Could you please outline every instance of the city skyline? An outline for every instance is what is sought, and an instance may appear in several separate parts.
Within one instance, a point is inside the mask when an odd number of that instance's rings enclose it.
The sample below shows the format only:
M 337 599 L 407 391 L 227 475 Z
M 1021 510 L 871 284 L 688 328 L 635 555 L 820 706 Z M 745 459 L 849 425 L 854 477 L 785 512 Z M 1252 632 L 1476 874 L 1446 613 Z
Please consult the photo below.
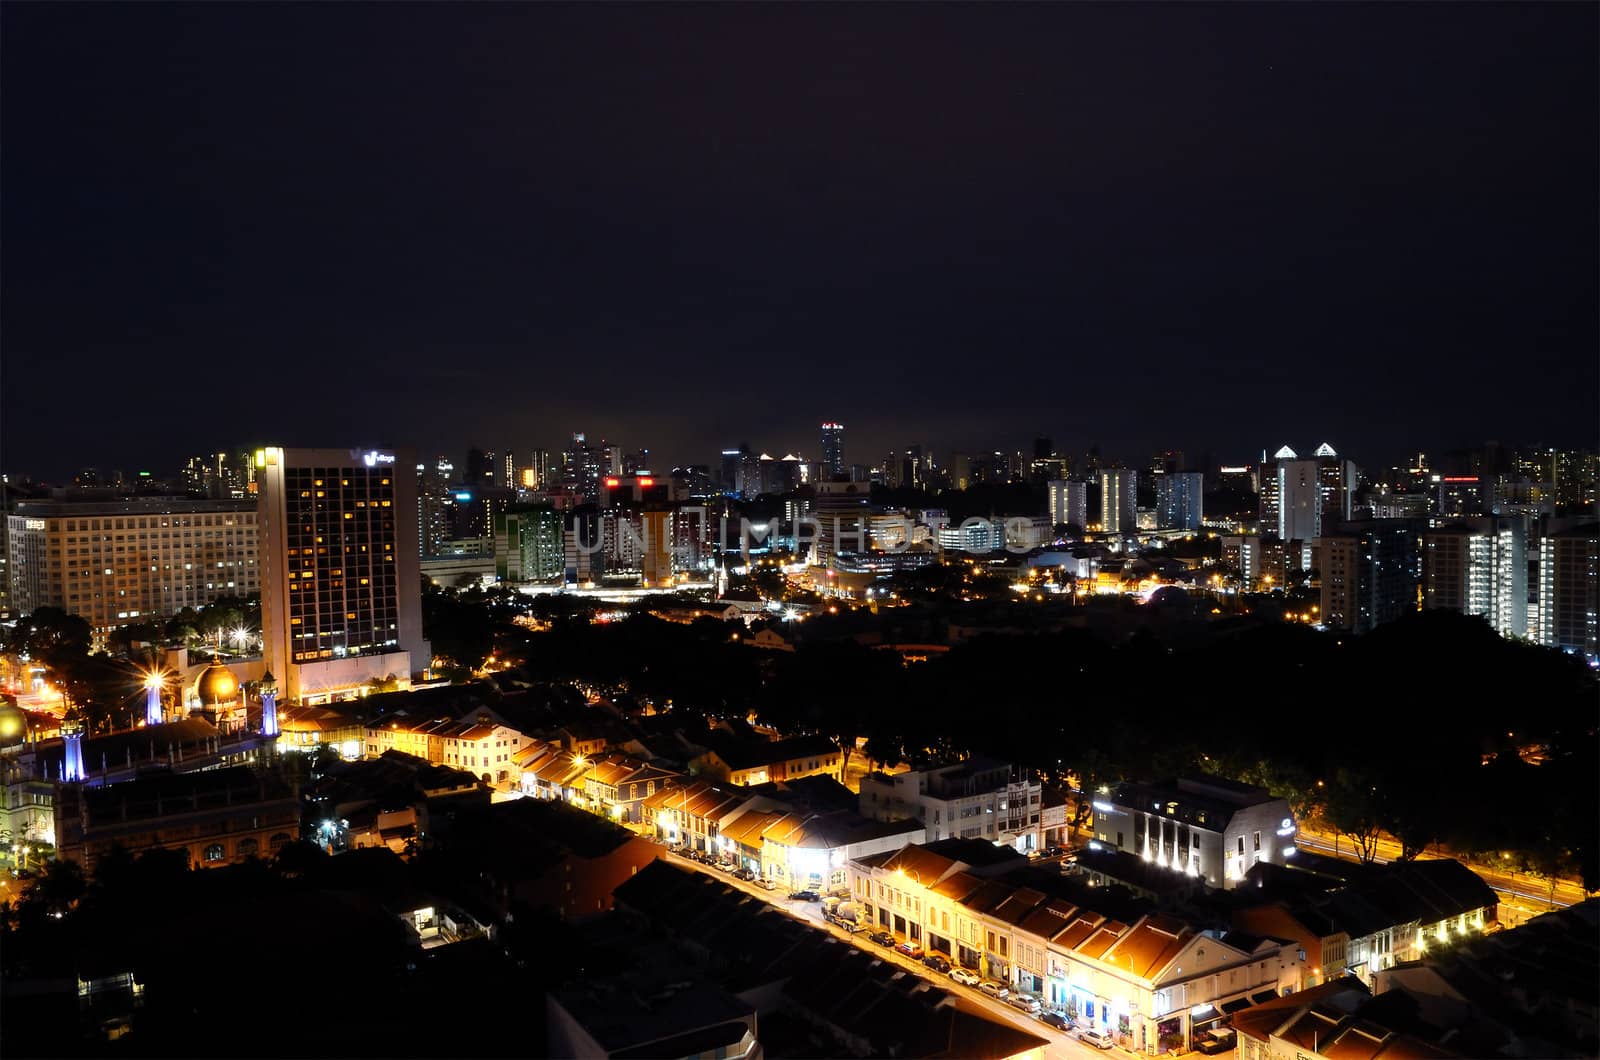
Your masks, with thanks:
M 1238 457 L 1307 430 L 1381 453 L 1494 438 L 1587 446 L 1595 434 L 1597 309 L 1594 8 L 1577 5 L 1451 8 L 1100 8 L 494 8 L 468 22 L 443 9 L 170 7 L 129 9 L 15 5 L 5 10 L 4 385 L 0 465 L 58 477 L 135 438 L 153 462 L 187 456 L 191 409 L 201 404 L 240 438 L 319 446 L 357 439 L 442 452 L 579 431 L 644 440 L 671 463 L 697 462 L 762 432 L 811 449 L 823 418 L 850 424 L 853 459 L 908 444 L 976 450 L 1003 428 L 1128 454 L 1172 444 Z M 345 395 L 337 439 L 312 415 L 314 389 Z

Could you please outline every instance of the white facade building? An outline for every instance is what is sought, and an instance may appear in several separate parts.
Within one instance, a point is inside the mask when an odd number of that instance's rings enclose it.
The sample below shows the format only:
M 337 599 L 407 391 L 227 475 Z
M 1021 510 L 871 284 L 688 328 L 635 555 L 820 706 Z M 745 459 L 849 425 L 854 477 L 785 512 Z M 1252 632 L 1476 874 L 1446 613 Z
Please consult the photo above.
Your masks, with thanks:
M 1094 800 L 1094 828 L 1097 841 L 1200 880 L 1214 888 L 1238 887 L 1250 867 L 1258 862 L 1281 864 L 1295 847 L 1296 824 L 1287 802 L 1261 789 L 1211 776 L 1148 784 L 1128 783 Z
M 875 820 L 920 819 L 930 842 L 948 838 L 976 838 L 1010 845 L 1023 852 L 1037 848 L 1042 784 L 1009 764 L 975 756 L 962 762 L 926 770 L 914 770 L 890 776 L 875 772 L 862 778 L 860 785 L 859 813 Z

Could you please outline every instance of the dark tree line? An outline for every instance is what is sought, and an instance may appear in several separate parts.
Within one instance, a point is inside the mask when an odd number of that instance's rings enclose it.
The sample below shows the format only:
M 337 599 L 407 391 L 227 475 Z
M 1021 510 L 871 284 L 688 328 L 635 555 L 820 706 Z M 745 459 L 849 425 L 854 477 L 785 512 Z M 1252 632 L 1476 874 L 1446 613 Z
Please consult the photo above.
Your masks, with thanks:
M 705 714 L 756 712 L 781 729 L 871 739 L 876 758 L 984 751 L 1035 768 L 1048 777 L 1081 779 L 1084 792 L 1118 781 L 1205 770 L 1264 785 L 1358 842 L 1392 834 L 1410 857 L 1440 843 L 1460 853 L 1509 854 L 1528 870 L 1581 872 L 1590 887 L 1600 883 L 1595 839 L 1600 827 L 1593 791 L 1597 760 L 1595 676 L 1575 658 L 1500 637 L 1477 618 L 1432 611 L 1381 628 L 1365 637 L 1334 636 L 1296 625 L 1271 625 L 1217 635 L 1174 651 L 1144 630 L 1115 645 L 1083 631 L 975 638 L 928 662 L 903 666 L 896 654 L 848 641 L 802 641 L 794 653 L 746 649 L 719 622 L 674 625 L 643 616 L 604 626 L 575 620 L 524 639 L 528 667 L 539 678 L 607 683 Z M 1087 816 L 1087 794 L 1074 809 Z

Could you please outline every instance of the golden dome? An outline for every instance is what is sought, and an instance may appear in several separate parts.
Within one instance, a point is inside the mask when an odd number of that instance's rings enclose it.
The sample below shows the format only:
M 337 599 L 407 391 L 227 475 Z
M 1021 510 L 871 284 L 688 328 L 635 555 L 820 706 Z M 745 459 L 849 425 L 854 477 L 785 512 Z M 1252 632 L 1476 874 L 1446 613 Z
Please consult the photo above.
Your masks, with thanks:
M 233 673 L 226 666 L 214 661 L 200 675 L 194 688 L 203 706 L 211 706 L 221 703 L 231 703 L 237 700 L 239 695 L 239 684 Z
M 8 700 L 0 700 L 0 745 L 8 745 L 20 742 L 25 738 L 27 731 L 27 718 L 25 712 Z

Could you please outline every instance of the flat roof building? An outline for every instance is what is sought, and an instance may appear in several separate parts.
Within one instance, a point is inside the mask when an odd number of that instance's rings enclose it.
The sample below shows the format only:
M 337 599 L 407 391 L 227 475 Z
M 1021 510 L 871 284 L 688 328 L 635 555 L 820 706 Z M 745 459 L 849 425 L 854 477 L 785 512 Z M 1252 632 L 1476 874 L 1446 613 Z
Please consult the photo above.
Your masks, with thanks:
M 271 447 L 257 451 L 261 537 L 263 637 L 267 668 L 281 679 L 285 702 L 321 702 L 357 694 L 372 681 L 393 678 L 406 688 L 413 673 L 429 666 L 432 654 L 422 634 L 419 562 L 412 459 L 388 450 L 290 449 Z

